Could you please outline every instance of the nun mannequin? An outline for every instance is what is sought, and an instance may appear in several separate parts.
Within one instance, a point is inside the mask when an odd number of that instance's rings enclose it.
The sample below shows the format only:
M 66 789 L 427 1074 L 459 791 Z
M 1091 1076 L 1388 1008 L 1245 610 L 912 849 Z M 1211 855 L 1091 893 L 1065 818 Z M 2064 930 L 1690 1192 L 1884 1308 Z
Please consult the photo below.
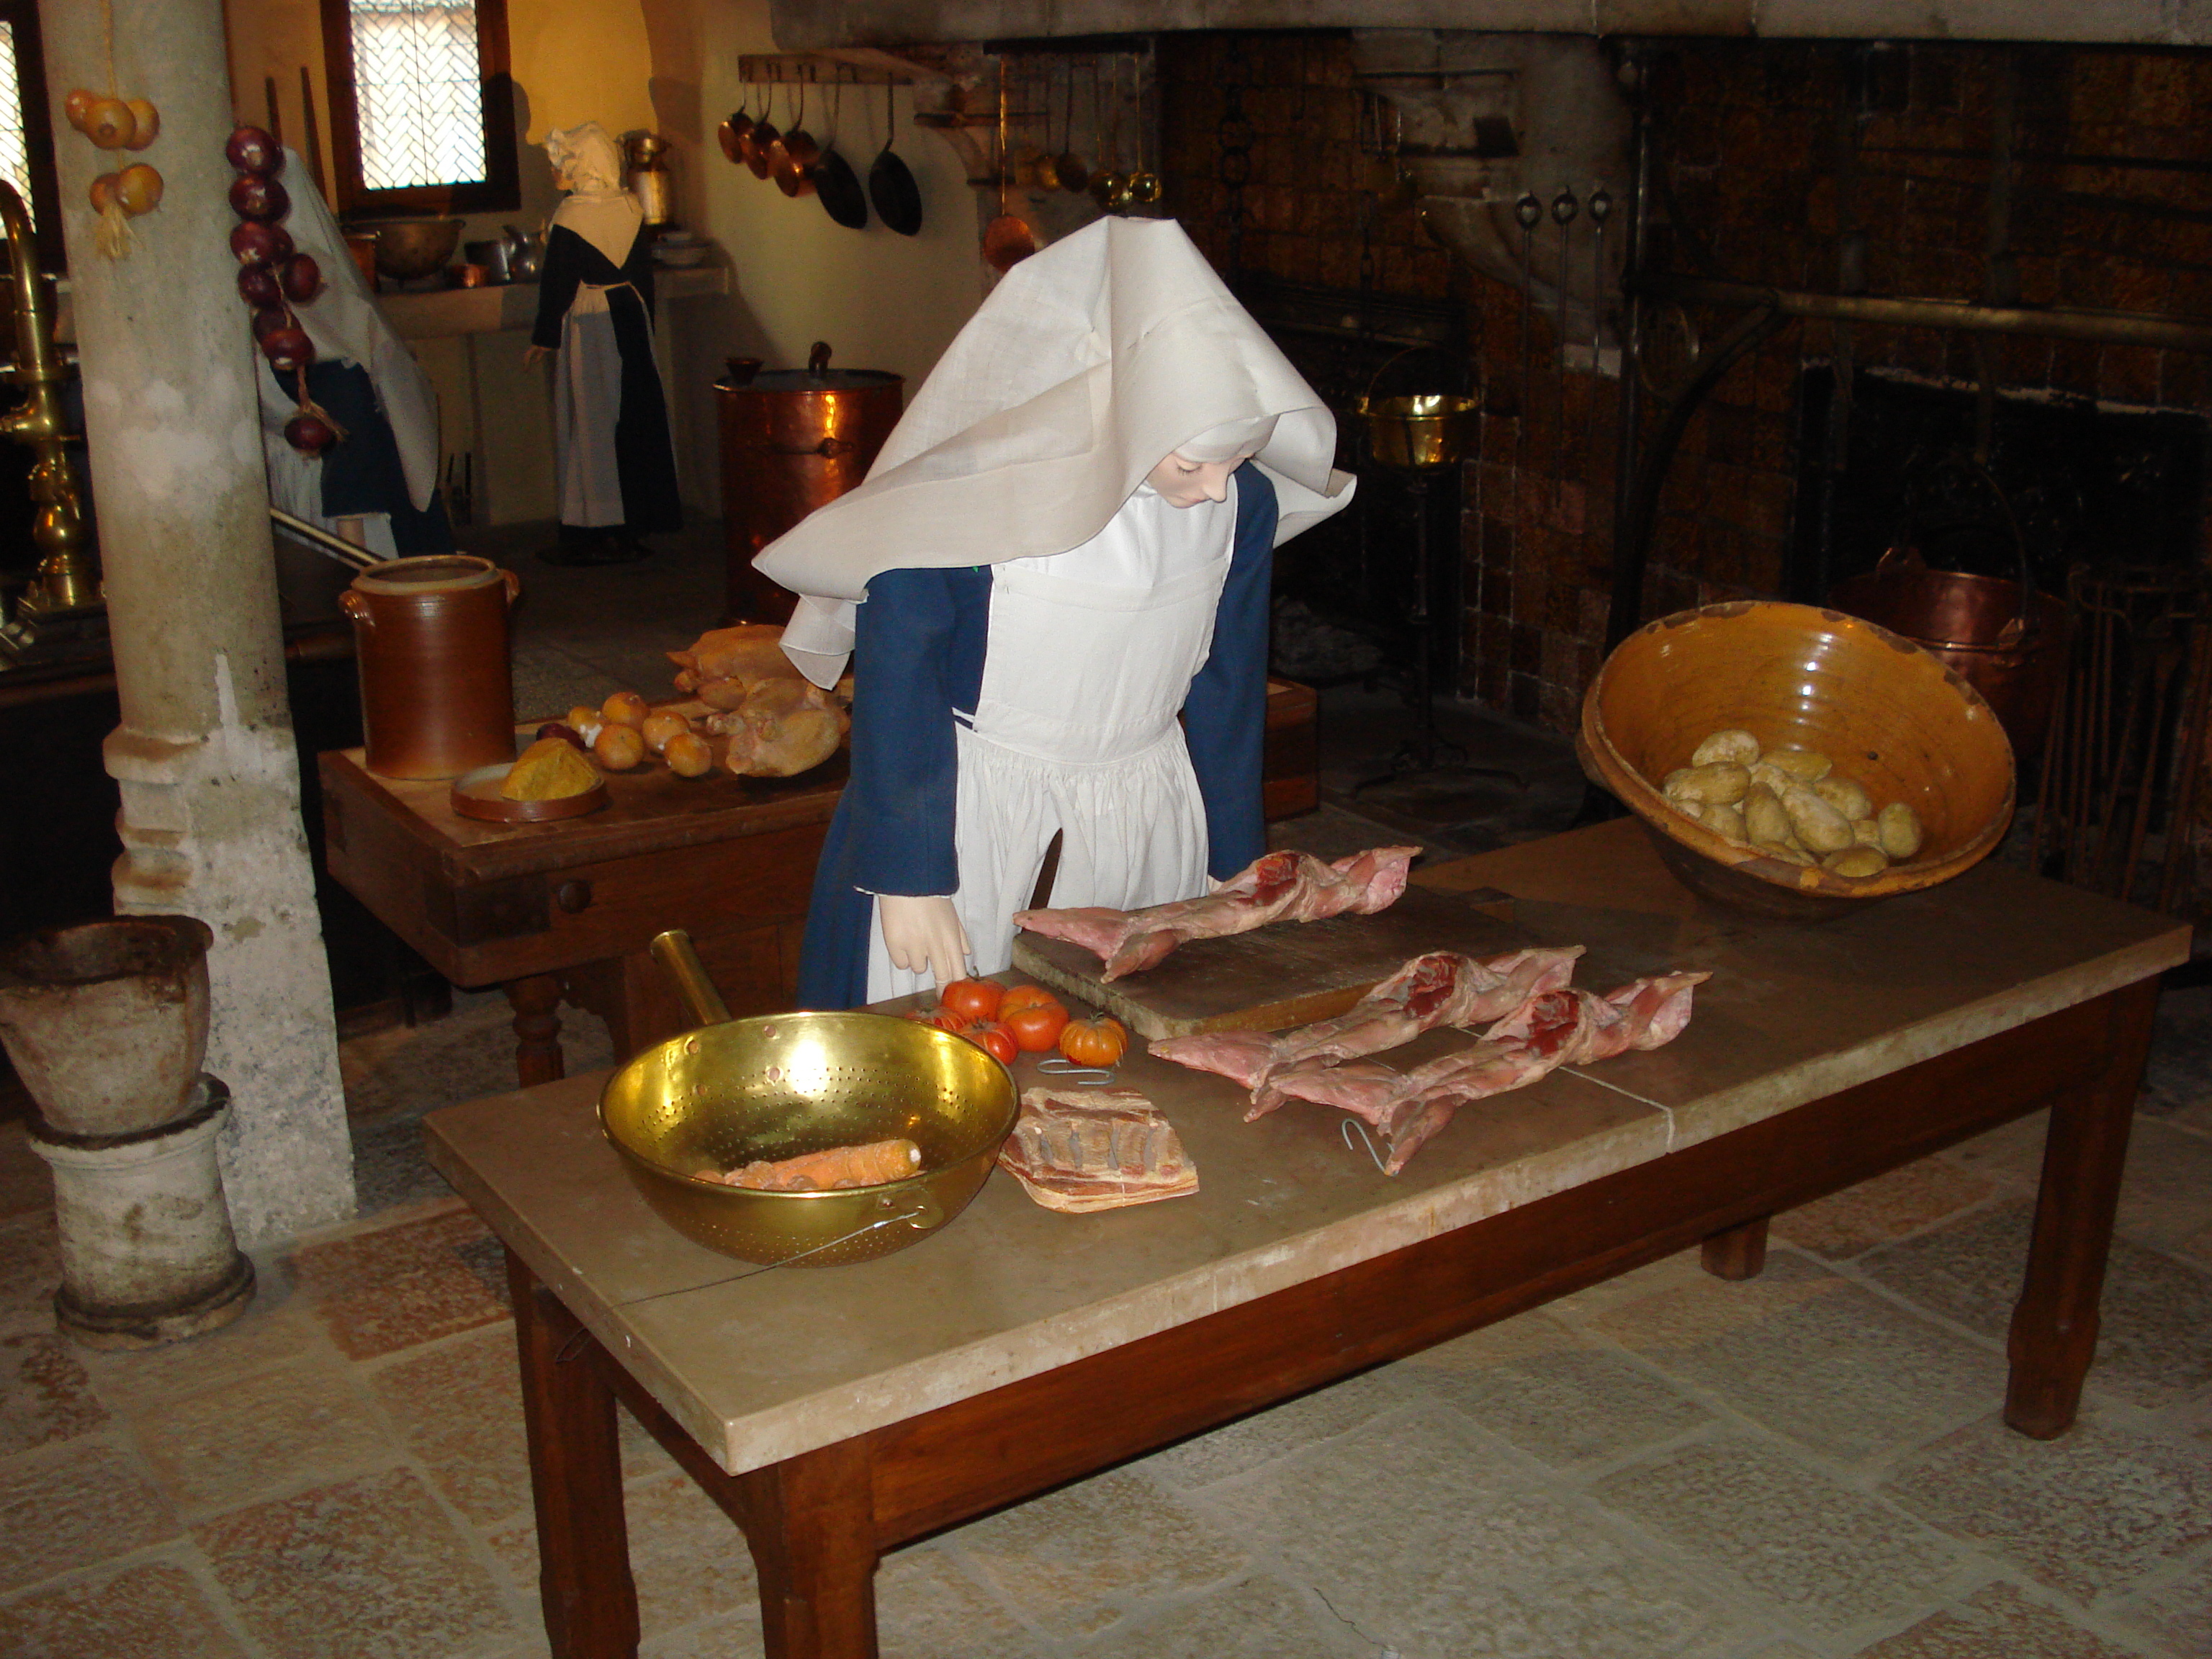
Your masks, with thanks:
M 323 285 L 314 298 L 292 309 L 316 350 L 306 374 L 305 393 L 345 435 L 319 456 L 295 450 L 283 431 L 299 407 L 303 392 L 297 374 L 282 374 L 256 354 L 264 459 L 271 504 L 386 558 L 451 553 L 452 531 L 437 488 L 441 456 L 436 398 L 426 374 L 380 309 L 328 207 L 295 152 L 285 150 L 286 169 L 295 182 L 288 228 L 296 248 L 316 260 Z
M 653 348 L 653 267 L 640 204 L 622 185 L 620 157 L 613 141 L 596 122 L 550 134 L 545 144 L 560 183 L 569 193 L 551 215 L 540 278 L 538 311 L 525 364 L 556 352 L 556 441 L 560 502 L 560 542 L 539 556 L 550 563 L 578 565 L 629 562 L 648 556 L 643 535 L 680 529 L 682 521 L 672 447 Z
M 762 572 L 802 596 L 783 641 L 787 655 L 817 684 L 835 684 L 849 653 L 855 678 L 851 775 L 818 866 L 799 974 L 801 1006 L 842 1008 L 1009 965 L 1014 912 L 1028 905 L 1054 836 L 1062 842 L 1049 903 L 1133 908 L 1199 895 L 1265 851 L 1260 795 L 1272 548 L 1349 502 L 1349 477 L 1332 471 L 1334 419 L 1173 222 L 1107 218 L 1048 247 L 1011 270 L 933 370 L 862 486 L 820 510 L 759 556 Z

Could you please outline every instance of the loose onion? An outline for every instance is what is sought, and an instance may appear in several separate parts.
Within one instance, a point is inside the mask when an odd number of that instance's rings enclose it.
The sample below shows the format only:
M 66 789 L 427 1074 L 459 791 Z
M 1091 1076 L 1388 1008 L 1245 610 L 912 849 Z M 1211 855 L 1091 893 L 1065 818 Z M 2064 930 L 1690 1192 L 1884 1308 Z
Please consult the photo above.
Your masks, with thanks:
M 226 145 L 225 156 L 233 167 L 244 173 L 272 176 L 283 169 L 283 159 L 281 147 L 267 131 L 250 125 L 235 128 Z
M 624 690 L 611 694 L 602 705 L 602 714 L 607 720 L 641 729 L 649 712 L 649 707 L 639 693 Z
M 88 111 L 100 95 L 88 88 L 79 87 L 67 94 L 64 101 L 65 116 L 70 125 L 82 132 L 87 131 Z
M 241 266 L 238 271 L 237 284 L 241 299 L 256 308 L 281 307 L 284 298 L 282 286 L 276 274 L 268 268 L 260 266 Z
M 112 149 L 129 145 L 136 132 L 135 118 L 128 105 L 121 99 L 101 97 L 94 99 L 87 110 L 82 130 L 98 148 Z
M 117 177 L 116 197 L 125 212 L 135 216 L 143 215 L 158 207 L 164 193 L 164 182 L 159 171 L 149 164 L 141 162 L 125 167 Z
M 283 434 L 286 440 L 295 449 L 309 455 L 319 455 L 337 441 L 337 435 L 325 420 L 304 410 L 295 414 L 285 424 Z
M 134 150 L 143 150 L 158 137 L 161 127 L 161 118 L 156 106 L 146 99 L 132 99 L 125 101 L 134 122 L 134 133 L 126 146 Z
M 273 329 L 261 339 L 261 349 L 273 367 L 282 374 L 292 374 L 307 366 L 315 359 L 313 344 L 306 332 L 295 325 Z
M 229 243 L 232 251 L 241 264 L 263 267 L 280 265 L 292 256 L 294 245 L 289 233 L 280 226 L 250 220 L 235 227 L 230 234 Z
M 707 740 L 696 732 L 687 732 L 670 738 L 663 755 L 672 772 L 679 777 L 691 778 L 705 775 L 713 765 L 712 750 Z
M 283 219 L 289 210 L 289 195 L 283 185 L 272 178 L 248 173 L 234 180 L 228 192 L 229 204 L 241 218 L 267 222 Z
M 305 303 L 313 300 L 320 290 L 321 280 L 319 264 L 312 255 L 301 252 L 294 255 L 283 264 L 280 283 L 285 297 L 296 303 Z
M 640 728 L 648 749 L 657 754 L 665 750 L 672 739 L 690 731 L 690 722 L 682 715 L 665 712 L 655 712 L 648 714 Z

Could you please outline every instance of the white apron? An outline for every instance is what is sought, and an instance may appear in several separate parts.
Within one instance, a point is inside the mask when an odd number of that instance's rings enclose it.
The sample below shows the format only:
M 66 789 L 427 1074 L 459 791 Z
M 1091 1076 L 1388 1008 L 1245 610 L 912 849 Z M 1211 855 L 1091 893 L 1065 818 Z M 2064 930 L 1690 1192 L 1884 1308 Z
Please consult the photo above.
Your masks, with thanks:
M 616 441 L 616 428 L 622 405 L 622 360 L 606 295 L 611 288 L 635 288 L 625 282 L 603 285 L 580 283 L 577 297 L 564 318 L 562 344 L 556 367 L 555 420 L 560 522 L 572 526 L 592 527 L 623 524 L 625 516 Z
M 1093 541 L 1067 553 L 994 564 L 983 677 L 972 724 L 957 725 L 955 848 L 961 883 L 952 898 L 969 940 L 975 972 L 994 974 L 1010 965 L 1014 912 L 1028 906 L 1054 832 L 1063 836 L 1050 903 L 1133 908 L 1198 896 L 1207 889 L 1207 843 L 1202 801 L 1176 715 L 1212 646 L 1214 622 L 1233 550 L 1237 498 L 1180 509 L 1144 488 Z M 895 968 L 872 913 L 867 990 L 870 1001 L 933 988 L 933 977 Z

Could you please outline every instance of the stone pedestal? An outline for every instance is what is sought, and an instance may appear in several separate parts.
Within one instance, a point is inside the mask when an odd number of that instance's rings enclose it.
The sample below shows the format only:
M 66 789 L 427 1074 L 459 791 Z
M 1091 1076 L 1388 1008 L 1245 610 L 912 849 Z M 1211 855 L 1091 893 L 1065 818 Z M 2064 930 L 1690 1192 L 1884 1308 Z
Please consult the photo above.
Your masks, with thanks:
M 212 1027 L 206 1065 L 228 1080 L 236 1099 L 218 1148 L 239 1233 L 250 1243 L 280 1238 L 351 1215 L 354 1193 L 331 994 L 303 826 L 295 739 L 288 706 L 256 380 L 262 369 L 236 290 L 224 148 L 232 122 L 222 0 L 40 0 L 45 62 L 79 351 L 88 445 L 122 723 L 104 746 L 106 767 L 121 787 L 116 909 L 192 915 L 210 924 Z M 152 101 L 162 115 L 160 137 L 132 158 L 159 168 L 167 187 L 159 208 L 130 222 L 134 250 L 118 261 L 96 251 L 88 192 L 94 176 L 117 163 L 70 128 L 61 105 L 69 88 L 111 84 Z
M 226 1326 L 245 1311 L 256 1289 L 252 1266 L 237 1248 L 216 1158 L 216 1139 L 230 1110 L 228 1091 L 219 1079 L 203 1077 L 196 1108 L 176 1122 L 128 1135 L 69 1135 L 40 1121 L 30 1127 L 29 1146 L 53 1170 L 64 1278 L 55 1297 L 57 1322 L 65 1334 L 86 1346 L 134 1350 L 181 1340 Z

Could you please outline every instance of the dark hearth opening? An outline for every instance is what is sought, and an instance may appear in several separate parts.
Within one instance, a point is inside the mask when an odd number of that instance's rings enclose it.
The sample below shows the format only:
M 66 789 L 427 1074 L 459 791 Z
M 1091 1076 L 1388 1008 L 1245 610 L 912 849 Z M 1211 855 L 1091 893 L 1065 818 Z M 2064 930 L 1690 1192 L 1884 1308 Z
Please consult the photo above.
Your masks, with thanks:
M 2017 521 L 2038 589 L 2063 595 L 2072 566 L 2183 568 L 2197 562 L 2212 421 L 2184 411 L 2118 410 L 2082 398 L 1999 395 L 1992 410 L 1985 473 L 1973 463 L 1978 421 L 1976 391 L 1868 369 L 1853 375 L 1844 466 L 1830 473 L 1831 434 L 1837 410 L 1835 369 L 1824 363 L 1807 366 L 1800 380 L 1796 514 L 1784 577 L 1786 598 L 1818 604 L 1839 581 L 1872 570 L 1888 547 L 1909 541 L 1931 568 L 2009 578 L 2018 574 L 2019 550 L 2006 514 Z

